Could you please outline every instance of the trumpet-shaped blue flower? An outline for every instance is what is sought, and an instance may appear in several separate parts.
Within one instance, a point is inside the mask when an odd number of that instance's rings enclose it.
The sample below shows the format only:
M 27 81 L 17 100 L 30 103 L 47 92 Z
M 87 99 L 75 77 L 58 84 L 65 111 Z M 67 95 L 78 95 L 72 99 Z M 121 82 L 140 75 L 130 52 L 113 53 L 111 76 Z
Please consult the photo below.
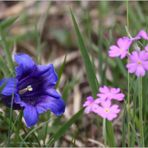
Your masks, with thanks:
M 64 113 L 65 109 L 65 104 L 59 93 L 55 90 L 55 86 L 58 79 L 57 75 L 52 64 L 46 65 L 38 65 L 33 61 L 31 57 L 26 54 L 18 54 L 16 55 L 15 56 L 15 60 L 18 65 L 17 65 L 15 69 L 16 73 L 16 77 L 14 78 L 6 78 L 1 81 L 0 82 L 0 86 L 4 85 L 4 87 L 2 91 L 1 92 L 2 99 L 5 104 L 9 107 L 12 105 L 13 109 L 23 109 L 23 113 L 25 121 L 28 127 L 30 127 L 36 124 L 38 120 L 39 114 L 40 114 L 49 110 L 58 116 Z

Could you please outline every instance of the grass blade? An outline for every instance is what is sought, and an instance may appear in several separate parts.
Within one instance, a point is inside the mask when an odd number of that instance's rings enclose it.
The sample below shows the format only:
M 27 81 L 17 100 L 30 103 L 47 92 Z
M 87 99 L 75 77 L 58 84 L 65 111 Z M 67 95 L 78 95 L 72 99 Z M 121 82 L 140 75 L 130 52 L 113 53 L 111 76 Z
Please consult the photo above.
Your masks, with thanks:
M 5 63 L 2 57 L 0 55 L 0 69 L 6 77 L 9 76 L 10 72 L 9 69 Z
M 7 28 L 13 24 L 17 19 L 19 17 L 13 17 L 9 18 L 5 20 L 0 23 L 0 30 L 3 30 Z
M 12 58 L 12 54 L 10 50 L 10 45 L 9 44 L 11 43 L 7 42 L 7 41 L 5 37 L 6 37 L 3 31 L 0 31 L 0 32 L 2 36 L 2 42 L 1 42 L 3 49 L 5 53 L 6 59 L 8 63 L 9 68 L 12 74 L 14 75 L 14 63 Z
M 94 69 L 91 62 L 90 58 L 88 54 L 88 52 L 86 48 L 81 34 L 78 27 L 77 23 L 73 14 L 71 10 L 71 15 L 74 26 L 78 40 L 79 45 L 82 56 L 85 66 L 88 79 L 89 84 L 92 90 L 93 96 L 95 97 L 98 90 L 98 83 L 95 73 Z
M 112 122 L 106 121 L 106 128 L 107 140 L 107 144 L 111 147 L 116 147 L 115 141 L 114 132 L 112 124 Z
M 63 126 L 62 125 L 58 131 L 57 129 L 57 132 L 52 136 L 48 142 L 48 146 L 52 146 L 52 144 L 62 136 L 64 135 L 64 134 L 75 121 L 79 119 L 79 118 L 82 114 L 83 113 L 83 109 L 82 109 L 76 113 L 70 120 L 69 118 L 69 122 L 68 120 Z
M 116 59 L 117 64 L 124 77 L 127 78 L 127 72 L 125 68 L 125 67 L 120 59 Z
M 64 60 L 59 70 L 58 75 L 58 81 L 56 85 L 56 88 L 58 88 L 61 78 L 61 77 L 63 73 L 66 62 L 66 56 L 65 54 Z

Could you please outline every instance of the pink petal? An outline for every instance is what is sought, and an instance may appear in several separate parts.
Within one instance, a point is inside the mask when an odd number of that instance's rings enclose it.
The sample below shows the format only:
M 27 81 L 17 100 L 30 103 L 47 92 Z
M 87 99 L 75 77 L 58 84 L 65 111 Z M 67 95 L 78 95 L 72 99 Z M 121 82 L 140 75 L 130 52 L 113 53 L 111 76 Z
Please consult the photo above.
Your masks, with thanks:
M 110 108 L 111 104 L 111 101 L 109 100 L 105 101 L 102 101 L 101 104 L 103 108 Z
M 114 93 L 115 94 L 120 92 L 120 88 L 112 88 L 110 89 L 111 93 Z
M 136 38 L 140 37 L 138 38 L 144 38 L 142 39 L 148 40 L 148 34 L 143 30 L 141 30 L 136 36 Z
M 143 67 L 142 66 L 138 66 L 136 70 L 136 73 L 137 77 L 144 76 L 145 75 L 145 71 Z
M 92 110 L 90 106 L 89 106 L 85 108 L 84 112 L 87 114 L 91 112 Z
M 89 105 L 91 103 L 89 102 L 85 102 L 83 105 L 83 107 L 85 107 Z
M 143 50 L 144 51 L 140 51 L 139 54 L 139 58 L 142 60 L 148 60 L 148 56 L 147 52 Z
M 135 72 L 137 68 L 137 64 L 135 63 L 129 63 L 131 64 L 127 64 L 126 66 L 128 69 L 129 74 L 130 73 L 134 73 Z
M 116 115 L 118 114 L 108 114 L 107 118 L 110 122 L 111 121 L 118 116 Z
M 119 113 L 120 111 L 119 106 L 117 105 L 112 105 L 110 108 L 110 113 Z
M 99 106 L 97 110 L 94 112 L 96 113 L 103 118 L 106 118 L 106 113 L 104 112 L 104 108 L 103 108 Z
M 148 45 L 146 45 L 144 49 L 147 53 L 148 51 Z
M 95 99 L 94 103 L 97 104 L 99 104 L 100 103 L 102 99 L 100 98 L 96 98 L 98 99 Z
M 121 48 L 123 48 L 125 43 L 125 40 L 123 38 L 119 38 L 117 41 L 117 45 Z
M 91 96 L 89 96 L 85 99 L 87 99 L 87 101 L 93 102 L 94 100 L 95 99 Z
M 114 100 L 115 99 L 119 101 L 122 101 L 123 100 L 125 95 L 121 93 L 117 94 L 114 96 Z
M 92 109 L 92 111 L 96 113 L 99 107 L 97 104 L 93 104 Z
M 132 42 L 128 37 L 121 37 L 123 38 L 119 38 L 117 41 L 117 44 L 121 49 L 128 50 Z
M 113 45 L 110 47 L 109 54 L 109 56 L 112 57 L 116 57 L 120 56 L 120 50 L 117 46 Z
M 121 52 L 120 57 L 122 59 L 126 57 L 128 53 L 128 52 L 129 51 L 125 50 Z
M 101 93 L 105 93 L 109 92 L 109 88 L 106 86 L 102 86 L 104 87 L 100 87 L 99 90 Z
M 110 100 L 113 99 L 114 99 L 114 95 L 115 94 L 112 93 L 108 94 L 106 98 Z
M 96 95 L 102 99 L 106 99 L 108 97 L 106 96 L 108 95 L 104 94 L 99 93 L 99 94 Z
M 89 106 L 94 100 L 92 96 L 89 96 L 85 99 L 88 99 L 84 102 L 83 107 Z
M 85 103 L 84 101 L 83 107 L 89 106 L 91 103 L 90 101 L 86 101 Z
M 148 61 L 144 62 L 143 61 L 143 66 L 145 70 L 148 70 Z
M 135 51 L 131 53 L 133 54 L 132 55 L 131 54 L 129 58 L 131 62 L 137 62 L 139 59 L 139 52 Z

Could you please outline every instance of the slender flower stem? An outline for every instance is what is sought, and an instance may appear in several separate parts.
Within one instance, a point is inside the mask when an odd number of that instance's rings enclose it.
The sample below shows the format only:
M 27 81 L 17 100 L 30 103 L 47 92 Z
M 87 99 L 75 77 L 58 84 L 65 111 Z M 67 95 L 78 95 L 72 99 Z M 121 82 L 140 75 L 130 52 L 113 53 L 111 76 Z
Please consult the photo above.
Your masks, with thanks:
M 143 129 L 144 131 L 143 127 L 144 129 L 143 124 L 143 104 L 142 91 L 142 77 L 141 77 L 138 79 L 139 83 L 139 87 L 138 91 L 139 95 L 139 113 L 140 127 L 140 132 L 141 140 L 140 138 L 141 144 L 141 146 L 144 147 L 144 133 Z
M 127 128 L 128 132 L 127 130 L 128 134 L 127 132 L 128 136 L 128 146 L 130 146 L 130 76 L 128 72 L 128 91 L 127 98 L 128 102 L 127 100 L 128 105 L 127 106 L 127 114 L 128 124 L 127 122 L 128 126 L 128 130 Z M 129 12 L 128 10 L 129 10 L 128 4 L 128 0 L 126 0 L 126 4 L 127 12 L 126 16 L 127 20 L 126 19 L 127 23 L 126 21 L 127 25 L 126 30 L 128 34 L 129 31 L 128 32 L 129 26 L 129 14 L 128 16 Z M 130 35 L 130 34 L 127 35 L 131 36 Z
M 103 134 L 105 147 L 107 144 L 107 139 L 106 135 L 107 137 L 106 132 L 106 119 L 104 117 L 103 122 Z
M 130 146 L 130 138 L 131 140 L 130 135 L 130 76 L 128 72 L 128 92 L 127 96 L 128 104 L 127 108 L 128 118 L 128 146 Z
M 128 12 L 129 14 L 128 8 L 129 10 L 128 4 L 128 0 L 126 0 L 126 5 L 127 9 L 126 14 L 126 22 L 128 29 L 129 27 L 129 17 Z

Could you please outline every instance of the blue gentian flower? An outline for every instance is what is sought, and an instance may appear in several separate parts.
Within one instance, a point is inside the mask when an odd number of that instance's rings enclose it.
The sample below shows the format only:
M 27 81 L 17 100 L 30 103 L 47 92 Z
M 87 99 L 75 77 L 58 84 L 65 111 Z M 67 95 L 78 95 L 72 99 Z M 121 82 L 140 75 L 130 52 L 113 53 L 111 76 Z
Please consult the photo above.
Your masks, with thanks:
M 33 61 L 31 57 L 26 54 L 16 54 L 15 56 L 15 60 L 18 65 L 17 65 L 15 69 L 16 73 L 16 77 L 14 78 L 6 78 L 0 81 L 0 86 L 4 85 L 4 87 L 1 93 L 2 99 L 5 104 L 9 107 L 12 105 L 14 110 L 15 109 L 23 109 L 23 113 L 25 121 L 27 125 L 27 127 L 30 127 L 36 124 L 38 120 L 40 114 L 49 110 L 58 116 L 63 114 L 65 110 L 65 104 L 59 93 L 55 90 L 55 86 L 58 79 L 57 75 L 52 64 L 46 65 L 38 65 Z M 11 102 L 12 98 L 13 100 L 13 105 Z

